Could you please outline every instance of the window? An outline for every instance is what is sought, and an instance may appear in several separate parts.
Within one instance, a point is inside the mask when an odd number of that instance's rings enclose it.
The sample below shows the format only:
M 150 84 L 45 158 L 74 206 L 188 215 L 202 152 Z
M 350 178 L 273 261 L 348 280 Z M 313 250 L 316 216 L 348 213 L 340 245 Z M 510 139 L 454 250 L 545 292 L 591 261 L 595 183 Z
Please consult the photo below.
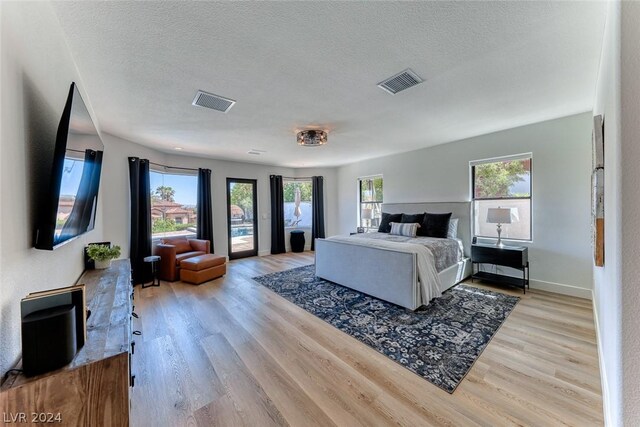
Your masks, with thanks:
M 531 240 L 531 173 L 532 157 L 530 153 L 522 155 L 471 162 L 472 186 L 472 194 L 474 214 L 474 235 L 480 237 L 497 238 L 497 224 L 488 222 L 489 209 L 494 208 L 510 209 L 510 223 L 501 224 L 502 231 L 501 235 L 502 239 L 523 240 Z
M 152 229 L 152 238 L 172 236 L 183 236 L 196 237 L 197 209 L 197 175 L 175 174 L 156 171 L 150 171 L 151 205 Z
M 284 209 L 285 227 L 312 228 L 312 184 L 310 180 L 285 180 L 283 181 L 284 203 Z
M 383 180 L 382 176 L 372 176 L 374 177 L 359 178 L 358 182 L 359 194 L 359 201 L 358 222 L 359 226 L 365 228 L 366 231 L 372 230 L 377 231 L 380 223 L 381 215 L 381 206 L 383 202 Z

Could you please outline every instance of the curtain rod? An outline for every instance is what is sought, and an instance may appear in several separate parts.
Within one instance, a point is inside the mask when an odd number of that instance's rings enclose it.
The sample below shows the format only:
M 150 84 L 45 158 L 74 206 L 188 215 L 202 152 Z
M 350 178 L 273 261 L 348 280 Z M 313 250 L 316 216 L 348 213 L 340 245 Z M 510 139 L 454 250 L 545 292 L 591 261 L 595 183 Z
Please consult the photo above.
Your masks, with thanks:
M 169 169 L 178 169 L 183 170 L 196 171 L 197 173 L 198 169 L 197 168 L 193 168 L 177 167 L 169 166 L 152 162 L 150 161 L 149 163 L 153 165 L 158 166 Z

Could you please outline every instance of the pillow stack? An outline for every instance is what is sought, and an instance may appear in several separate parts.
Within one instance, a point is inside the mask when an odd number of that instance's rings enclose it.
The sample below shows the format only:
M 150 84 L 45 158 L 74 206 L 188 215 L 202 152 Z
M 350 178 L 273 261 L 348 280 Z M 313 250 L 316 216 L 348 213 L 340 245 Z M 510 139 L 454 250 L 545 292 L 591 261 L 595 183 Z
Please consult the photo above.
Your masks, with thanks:
M 402 214 L 396 214 L 382 213 L 381 221 L 379 227 L 378 232 L 387 233 L 391 232 L 391 227 L 390 222 L 401 222 Z
M 425 213 L 417 214 L 403 214 L 405 213 L 401 214 L 401 223 L 416 223 L 422 225 L 424 221 Z
M 382 213 L 382 216 L 378 232 L 414 237 L 419 236 L 441 238 L 457 238 L 458 218 L 451 219 L 452 213 L 437 214 L 433 213 L 409 214 L 396 214 Z M 411 235 L 413 228 L 415 228 L 415 234 Z M 401 226 L 409 226 L 416 225 L 416 227 L 403 227 Z M 394 223 L 396 227 L 393 229 Z

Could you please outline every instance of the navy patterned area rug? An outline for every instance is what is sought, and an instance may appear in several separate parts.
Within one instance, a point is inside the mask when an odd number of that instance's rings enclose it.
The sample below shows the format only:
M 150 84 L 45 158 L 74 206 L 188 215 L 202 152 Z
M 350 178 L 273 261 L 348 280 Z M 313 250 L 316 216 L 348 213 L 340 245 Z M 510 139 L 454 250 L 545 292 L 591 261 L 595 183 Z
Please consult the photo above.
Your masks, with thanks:
M 463 285 L 457 285 L 415 312 L 316 277 L 314 264 L 253 278 L 257 282 L 272 290 L 288 300 L 369 346 L 451 394 L 466 375 L 476 360 L 518 302 L 520 298 Z

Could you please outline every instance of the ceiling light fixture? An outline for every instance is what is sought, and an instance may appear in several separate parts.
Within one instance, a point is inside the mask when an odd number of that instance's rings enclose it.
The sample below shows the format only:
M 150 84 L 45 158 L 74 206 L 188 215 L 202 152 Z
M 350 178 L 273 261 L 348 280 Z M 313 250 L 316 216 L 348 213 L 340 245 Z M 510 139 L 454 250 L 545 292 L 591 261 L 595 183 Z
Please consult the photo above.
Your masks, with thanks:
M 308 147 L 315 147 L 327 144 L 327 132 L 323 130 L 311 130 L 305 130 L 298 132 L 297 137 L 297 141 L 298 145 Z
M 173 147 L 175 148 L 173 149 L 179 151 L 184 149 L 181 147 Z

